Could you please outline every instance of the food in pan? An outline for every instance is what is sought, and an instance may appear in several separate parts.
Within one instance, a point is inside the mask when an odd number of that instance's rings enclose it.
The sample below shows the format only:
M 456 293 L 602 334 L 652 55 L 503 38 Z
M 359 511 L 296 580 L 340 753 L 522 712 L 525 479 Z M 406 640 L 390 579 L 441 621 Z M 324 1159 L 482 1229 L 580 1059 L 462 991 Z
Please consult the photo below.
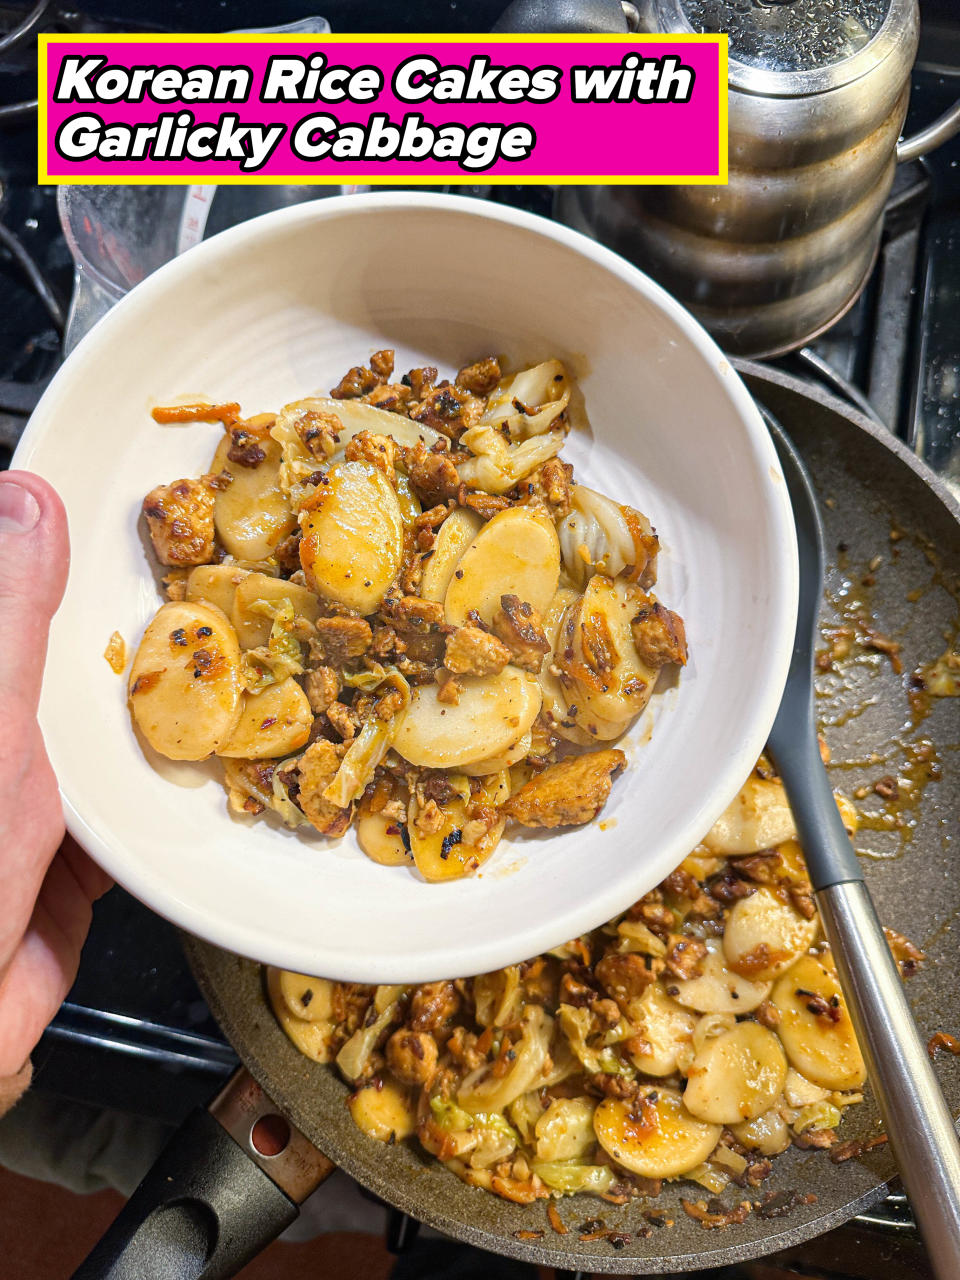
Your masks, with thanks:
M 153 410 L 158 422 L 220 421 L 224 429 L 208 474 L 159 485 L 144 499 L 143 512 L 169 597 L 145 630 L 129 674 L 129 701 L 137 728 L 153 749 L 176 760 L 222 759 L 230 807 L 243 814 L 271 813 L 335 839 L 354 826 L 360 847 L 378 864 L 412 866 L 429 882 L 473 874 L 494 851 L 508 822 L 542 829 L 587 823 L 600 813 L 627 758 L 614 744 L 649 702 L 661 668 L 687 662 L 684 622 L 654 596 L 659 539 L 645 515 L 579 483 L 559 454 L 581 410 L 578 389 L 557 359 L 505 376 L 494 357 L 463 368 L 451 382 L 422 367 L 393 382 L 393 351 L 378 351 L 367 366 L 351 369 L 327 398 L 302 399 L 275 413 L 242 419 L 238 404 L 172 406 Z
M 356 1124 L 372 1138 L 389 1141 L 412 1137 L 466 1182 L 520 1203 L 586 1191 L 616 1202 L 657 1195 L 664 1180 L 688 1180 L 716 1196 L 731 1181 L 747 1213 L 776 1156 L 792 1144 L 854 1155 L 854 1145 L 835 1145 L 844 1110 L 860 1101 L 866 1071 L 819 922 L 790 810 L 781 783 L 764 759 L 700 846 L 662 883 L 605 926 L 525 963 L 477 977 L 411 986 L 360 986 L 267 969 L 269 1001 L 284 1031 L 299 1050 L 320 1063 L 333 1063 L 353 1088 L 348 1104 Z M 904 976 L 915 970 L 922 956 L 906 939 L 888 934 Z M 857 826 L 854 808 L 837 797 L 847 829 Z M 684 1205 L 696 1217 L 702 1204 L 695 1198 Z

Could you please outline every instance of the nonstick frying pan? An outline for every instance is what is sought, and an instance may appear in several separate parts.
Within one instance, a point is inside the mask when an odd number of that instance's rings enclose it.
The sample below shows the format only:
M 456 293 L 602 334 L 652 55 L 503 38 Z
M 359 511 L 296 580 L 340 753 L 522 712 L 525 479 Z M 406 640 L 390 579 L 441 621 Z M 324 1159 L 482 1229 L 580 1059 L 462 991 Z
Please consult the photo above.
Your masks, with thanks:
M 640 1274 L 687 1271 L 734 1263 L 799 1244 L 877 1203 L 897 1169 L 887 1146 L 834 1165 L 823 1151 L 790 1150 L 774 1162 L 774 1172 L 757 1194 L 728 1188 L 726 1203 L 777 1191 L 777 1200 L 739 1225 L 709 1232 L 682 1211 L 679 1197 L 702 1198 L 689 1184 L 667 1184 L 657 1201 L 616 1206 L 585 1196 L 559 1202 L 567 1235 L 550 1228 L 543 1203 L 524 1208 L 465 1185 L 410 1143 L 384 1147 L 356 1130 L 345 1105 L 347 1088 L 332 1071 L 303 1057 L 286 1038 L 269 1011 L 259 965 L 188 938 L 186 951 L 204 997 L 247 1068 L 212 1109 L 189 1120 L 77 1275 L 83 1278 L 141 1276 L 144 1253 L 171 1260 L 155 1274 L 228 1277 L 293 1218 L 299 1202 L 335 1163 L 382 1199 L 447 1235 L 496 1252 L 563 1269 Z M 830 561 L 822 624 L 827 629 L 868 622 L 876 648 L 860 650 L 818 679 L 820 725 L 833 752 L 833 783 L 850 794 L 866 787 L 860 806 L 868 815 L 855 843 L 867 860 L 867 880 L 882 919 L 923 947 L 928 961 L 907 988 L 922 1034 L 957 1030 L 956 965 L 960 912 L 960 858 L 957 846 L 960 782 L 956 770 L 960 703 L 950 698 L 928 699 L 910 677 L 956 641 L 960 605 L 960 509 L 942 484 L 890 435 L 827 394 L 767 367 L 745 363 L 738 367 L 751 390 L 779 418 L 808 464 L 823 505 Z M 260 1114 L 277 1112 L 297 1128 L 282 1154 L 251 1159 L 251 1126 Z M 848 1111 L 841 1133 L 842 1140 L 877 1136 L 880 1116 L 868 1090 L 865 1103 Z M 960 1059 L 942 1054 L 937 1069 L 951 1110 L 960 1110 Z M 579 1224 L 598 1217 L 628 1240 L 583 1242 Z M 263 1153 L 282 1146 L 284 1121 L 262 1122 L 254 1143 Z M 666 1209 L 674 1225 L 655 1230 L 642 1217 L 644 1207 Z M 872 787 L 888 778 L 900 779 L 900 798 L 879 795 Z M 186 1254 L 193 1260 L 188 1272 L 175 1265 Z

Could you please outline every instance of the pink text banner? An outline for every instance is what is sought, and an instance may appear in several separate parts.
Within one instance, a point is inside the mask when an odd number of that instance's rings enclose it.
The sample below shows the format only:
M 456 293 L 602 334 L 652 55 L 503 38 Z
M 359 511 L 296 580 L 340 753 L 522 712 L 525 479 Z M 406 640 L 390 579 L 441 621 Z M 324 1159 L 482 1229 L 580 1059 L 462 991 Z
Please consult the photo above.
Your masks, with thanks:
M 726 36 L 261 36 L 41 36 L 39 76 L 39 178 L 46 183 L 499 183 L 723 183 L 727 181 Z

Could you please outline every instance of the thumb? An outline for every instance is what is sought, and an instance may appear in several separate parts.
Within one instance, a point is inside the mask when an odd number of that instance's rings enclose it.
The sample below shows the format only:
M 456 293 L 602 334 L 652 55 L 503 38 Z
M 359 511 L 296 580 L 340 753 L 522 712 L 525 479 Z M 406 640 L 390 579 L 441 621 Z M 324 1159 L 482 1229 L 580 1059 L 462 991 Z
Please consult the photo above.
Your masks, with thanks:
M 69 562 L 69 549 L 66 514 L 59 497 L 46 481 L 28 472 L 14 471 L 0 474 L 0 672 L 0 705 L 9 705 L 9 700 L 22 701 L 31 715 L 35 713 L 39 697 L 50 622 L 63 596 Z

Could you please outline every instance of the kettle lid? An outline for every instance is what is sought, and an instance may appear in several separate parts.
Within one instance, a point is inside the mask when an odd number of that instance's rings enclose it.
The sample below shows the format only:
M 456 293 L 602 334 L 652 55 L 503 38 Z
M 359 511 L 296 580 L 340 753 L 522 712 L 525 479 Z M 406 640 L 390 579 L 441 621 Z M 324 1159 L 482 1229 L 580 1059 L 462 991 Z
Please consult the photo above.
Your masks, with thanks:
M 878 62 L 888 52 L 889 37 L 910 25 L 917 0 L 656 0 L 660 30 L 702 33 L 726 32 L 729 36 L 729 83 L 747 89 L 777 93 L 815 91 L 858 77 L 875 56 Z

